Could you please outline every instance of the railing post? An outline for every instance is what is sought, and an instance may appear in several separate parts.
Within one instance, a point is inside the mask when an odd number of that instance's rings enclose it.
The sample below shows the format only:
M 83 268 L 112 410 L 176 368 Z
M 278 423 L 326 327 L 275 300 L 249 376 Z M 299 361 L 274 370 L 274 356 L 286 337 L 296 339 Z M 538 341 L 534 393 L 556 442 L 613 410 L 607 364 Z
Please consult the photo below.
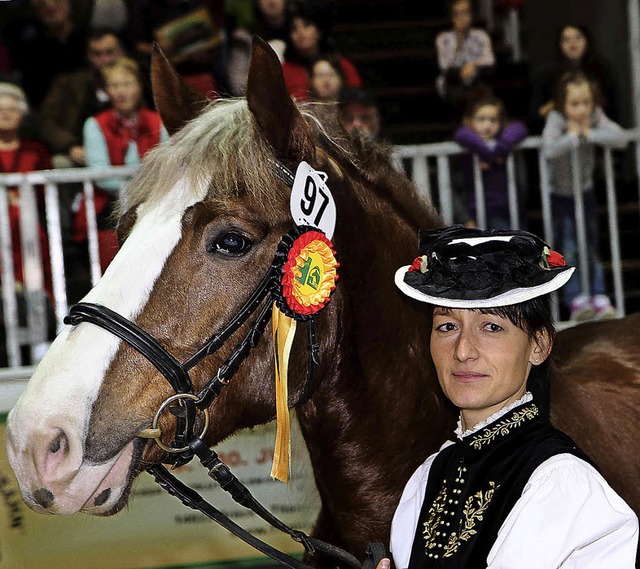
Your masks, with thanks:
M 96 216 L 94 186 L 90 179 L 85 179 L 83 183 L 83 189 L 85 204 L 85 210 L 88 236 L 91 282 L 92 286 L 96 285 L 102 275 L 101 271 L 99 249 L 97 222 Z
M 487 229 L 487 220 L 485 194 L 479 157 L 474 154 L 472 158 L 473 162 L 474 188 L 474 192 L 476 211 L 476 222 L 477 226 L 483 229 Z
M 0 188 L 0 238 L 2 261 L 2 294 L 4 323 L 6 338 L 7 362 L 10 367 L 16 367 L 22 365 L 19 336 L 19 323 L 17 302 L 15 290 L 15 277 L 13 263 L 13 246 L 12 241 L 8 198 L 9 186 L 3 185 Z
M 551 192 L 550 187 L 548 166 L 545 158 L 538 148 L 538 160 L 541 196 L 542 217 L 543 221 L 544 240 L 552 245 L 557 246 L 554 242 L 553 236 L 552 217 L 552 211 L 550 194 Z M 554 292 L 551 296 L 551 307 L 552 317 L 555 322 L 560 321 L 559 292 Z
M 428 160 L 426 155 L 417 152 L 412 158 L 412 179 L 418 190 L 419 195 L 426 201 L 431 201 L 431 191 L 428 167 Z
M 441 214 L 446 224 L 453 224 L 453 201 L 451 181 L 449 161 L 449 155 L 438 155 L 437 159 L 438 177 L 438 186 Z
M 513 153 L 508 155 L 506 163 L 508 190 L 508 198 L 509 210 L 510 224 L 512 228 L 517 229 L 521 228 L 520 227 L 519 198 L 517 188 L 515 168 L 515 159 Z
M 586 236 L 586 227 L 583 190 L 581 182 L 582 178 L 581 173 L 581 167 L 577 148 L 573 148 L 571 152 L 572 176 L 574 204 L 575 222 L 575 228 L 578 250 L 578 270 L 580 277 L 581 289 L 583 293 L 590 294 L 591 290 L 588 248 Z
M 604 147 L 604 154 L 605 180 L 606 182 L 609 234 L 612 270 L 615 300 L 618 316 L 621 317 L 625 315 L 623 286 L 622 281 L 622 269 L 619 239 L 619 231 L 617 214 L 618 212 L 615 186 L 613 162 L 611 148 Z
M 20 186 L 20 219 L 19 219 L 24 279 L 24 292 L 29 343 L 31 351 L 31 358 L 35 363 L 41 359 L 46 349 L 47 335 L 47 309 L 42 256 L 40 244 L 38 212 L 36 197 L 36 191 L 33 185 L 29 183 L 25 183 Z
M 49 244 L 49 252 L 51 260 L 52 280 L 55 307 L 56 325 L 56 331 L 59 332 L 64 325 L 63 320 L 68 311 L 68 302 L 66 290 L 66 283 L 60 213 L 60 207 L 58 186 L 53 183 L 47 183 L 45 187 L 45 205 L 47 229 Z

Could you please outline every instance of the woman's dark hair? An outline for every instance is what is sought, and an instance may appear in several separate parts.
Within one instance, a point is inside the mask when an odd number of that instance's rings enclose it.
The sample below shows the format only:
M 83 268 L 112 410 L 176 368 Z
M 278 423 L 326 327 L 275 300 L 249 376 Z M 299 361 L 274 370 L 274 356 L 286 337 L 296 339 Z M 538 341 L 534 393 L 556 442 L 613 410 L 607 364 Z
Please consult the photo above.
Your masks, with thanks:
M 319 30 L 319 54 L 325 54 L 335 52 L 335 48 L 330 36 L 331 20 L 331 14 L 328 5 L 321 1 L 313 1 L 309 1 L 293 3 L 290 7 L 288 18 L 288 25 L 286 47 L 284 56 L 287 61 L 301 61 L 300 57 L 296 52 L 291 42 L 290 36 L 294 25 L 294 20 L 298 18 L 304 21 L 305 23 L 314 25 Z
M 579 85 L 584 84 L 588 85 L 592 95 L 593 103 L 594 107 L 602 104 L 602 98 L 600 89 L 597 83 L 582 72 L 577 71 L 566 73 L 560 77 L 556 87 L 556 91 L 554 99 L 554 108 L 559 112 L 563 114 L 565 109 L 568 87 L 570 85 Z

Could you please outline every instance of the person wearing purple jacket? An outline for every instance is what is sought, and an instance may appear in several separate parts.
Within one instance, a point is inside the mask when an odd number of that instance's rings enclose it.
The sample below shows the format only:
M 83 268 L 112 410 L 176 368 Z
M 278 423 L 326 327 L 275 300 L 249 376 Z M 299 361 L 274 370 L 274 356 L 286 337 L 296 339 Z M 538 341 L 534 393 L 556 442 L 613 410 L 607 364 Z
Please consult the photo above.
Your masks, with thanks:
M 516 145 L 520 143 L 528 134 L 526 126 L 520 122 L 506 123 L 504 104 L 494 96 L 486 96 L 473 101 L 465 114 L 464 123 L 455 133 L 455 142 L 479 158 L 483 182 L 487 228 L 496 229 L 507 229 L 511 226 L 509 214 L 508 191 L 508 182 L 506 159 Z M 472 155 L 464 155 L 462 165 L 468 199 L 469 212 L 471 219 L 468 225 L 476 225 L 476 199 Z

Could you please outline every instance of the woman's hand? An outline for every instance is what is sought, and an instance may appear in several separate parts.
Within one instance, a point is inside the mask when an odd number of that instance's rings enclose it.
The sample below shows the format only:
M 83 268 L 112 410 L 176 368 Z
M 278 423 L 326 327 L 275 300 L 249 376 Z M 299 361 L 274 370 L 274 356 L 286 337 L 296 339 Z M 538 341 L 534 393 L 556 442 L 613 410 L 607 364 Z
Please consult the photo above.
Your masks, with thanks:
M 391 566 L 389 558 L 384 558 L 382 559 L 381 559 L 376 568 L 377 569 L 390 569 Z

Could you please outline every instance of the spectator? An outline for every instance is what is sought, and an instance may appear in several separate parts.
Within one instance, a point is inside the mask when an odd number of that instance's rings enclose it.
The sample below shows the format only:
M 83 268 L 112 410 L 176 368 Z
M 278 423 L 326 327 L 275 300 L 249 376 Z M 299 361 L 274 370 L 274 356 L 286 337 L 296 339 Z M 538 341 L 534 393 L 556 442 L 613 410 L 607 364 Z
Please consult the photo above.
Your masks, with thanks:
M 353 64 L 347 59 L 339 55 L 332 47 L 332 43 L 329 37 L 329 18 L 326 9 L 313 3 L 298 5 L 292 14 L 288 38 L 289 42 L 285 51 L 285 60 L 283 64 L 283 70 L 286 86 L 289 93 L 299 101 L 305 101 L 309 100 L 310 82 L 309 67 L 310 63 L 322 57 L 333 56 L 338 60 L 345 78 L 345 86 L 350 88 L 361 87 L 362 83 L 359 73 Z
M 463 109 L 467 103 L 469 91 L 481 89 L 483 81 L 493 69 L 495 60 L 490 37 L 484 30 L 477 28 L 472 28 L 473 17 L 471 0 L 451 0 L 449 4 L 452 26 L 452 30 L 441 32 L 436 38 L 436 45 L 438 61 L 441 72 L 436 81 L 436 87 L 439 95 L 457 109 Z
M 378 139 L 380 131 L 380 116 L 377 104 L 371 95 L 366 91 L 362 89 L 345 89 L 342 93 L 338 108 L 338 119 L 340 124 L 348 133 L 352 134 L 357 132 L 366 138 L 373 140 Z
M 555 61 L 542 67 L 536 74 L 533 80 L 533 89 L 529 113 L 531 126 L 537 132 L 541 131 L 548 113 L 554 108 L 555 89 L 560 78 L 567 72 L 580 71 L 590 80 L 597 82 L 604 96 L 603 104 L 608 110 L 612 107 L 614 99 L 613 92 L 613 82 L 606 68 L 592 51 L 590 36 L 586 28 L 576 25 L 570 24 L 562 27 L 557 34 L 556 45 L 556 56 Z
M 313 62 L 310 68 L 310 96 L 312 100 L 320 102 L 338 102 L 342 90 L 344 85 L 344 78 L 343 71 L 338 59 L 331 57 L 321 57 Z
M 254 34 L 267 41 L 277 54 L 282 62 L 284 58 L 284 53 L 288 36 L 289 22 L 288 0 L 252 0 L 252 18 L 248 21 L 240 23 L 236 22 L 232 25 L 230 53 L 229 58 L 229 82 L 231 95 L 242 96 L 245 92 L 251 49 L 251 42 Z
M 506 123 L 505 109 L 502 101 L 492 95 L 478 99 L 471 103 L 465 115 L 464 123 L 455 133 L 455 142 L 479 157 L 482 176 L 487 229 L 509 229 L 511 225 L 509 213 L 508 184 L 506 159 L 516 145 L 522 141 L 528 134 L 526 126 L 520 122 Z M 473 164 L 471 155 L 464 155 L 463 160 L 463 168 L 465 176 L 466 193 L 468 197 L 469 213 L 475 227 L 477 214 Z
M 543 154 L 548 159 L 552 210 L 554 246 L 563 250 L 569 264 L 579 267 L 576 227 L 574 215 L 575 205 L 573 189 L 574 177 L 579 175 L 578 181 L 583 200 L 590 283 L 591 290 L 581 290 L 579 278 L 574 275 L 565 288 L 564 299 L 570 310 L 572 320 L 577 321 L 595 318 L 599 319 L 615 317 L 615 310 L 606 294 L 603 269 L 599 256 L 597 202 L 593 184 L 593 173 L 595 162 L 594 144 L 621 148 L 626 145 L 627 138 L 620 126 L 609 119 L 598 104 L 598 87 L 583 74 L 574 72 L 563 76 L 560 81 L 553 109 L 548 113 L 543 134 Z M 578 152 L 579 173 L 572 169 L 572 151 Z
M 25 94 L 21 88 L 9 83 L 0 83 L 0 173 L 14 173 L 48 169 L 52 167 L 49 151 L 42 143 L 21 138 L 19 134 L 20 126 L 29 109 Z M 8 190 L 9 211 L 12 245 L 14 277 L 16 281 L 17 291 L 21 295 L 24 279 L 20 225 L 20 205 L 18 188 L 13 187 Z M 42 223 L 38 223 L 38 230 L 42 259 L 43 281 L 45 289 L 52 299 L 51 274 L 48 241 Z M 44 219 L 44 199 L 43 190 L 40 186 L 38 190 L 38 203 L 40 207 L 40 217 Z
M 113 64 L 118 58 L 124 55 L 123 49 L 117 34 L 105 28 L 100 28 L 90 32 L 87 45 L 87 59 L 90 65 L 80 70 L 59 76 L 54 82 L 45 100 L 41 113 L 41 132 L 43 140 L 47 143 L 54 153 L 53 161 L 55 168 L 66 168 L 76 166 L 84 166 L 86 162 L 82 139 L 82 129 L 86 119 L 104 109 L 110 102 L 103 85 L 100 70 L 104 66 Z
M 187 83 L 197 90 L 210 97 L 217 92 L 227 91 L 226 51 L 223 24 L 222 0 L 139 0 L 133 4 L 131 19 L 131 27 L 136 50 L 141 59 L 140 63 L 148 64 L 153 42 L 157 41 Z
M 70 0 L 31 0 L 32 16 L 24 21 L 17 21 L 5 28 L 6 39 L 11 58 L 21 73 L 21 82 L 28 99 L 34 108 L 39 108 L 53 81 L 59 74 L 74 71 L 84 66 L 84 55 L 86 51 L 86 33 L 74 22 L 72 8 Z
M 169 139 L 157 113 L 142 106 L 142 82 L 137 64 L 124 56 L 112 64 L 101 68 L 106 89 L 112 107 L 99 113 L 85 122 L 83 131 L 87 165 L 91 167 L 103 167 L 138 164 L 143 156 L 153 147 L 161 141 Z M 100 260 L 103 272 L 117 251 L 117 242 L 111 214 L 121 184 L 121 180 L 102 180 L 95 189 L 99 236 Z M 74 231 L 74 236 L 77 241 L 86 239 L 86 219 L 83 202 L 79 204 Z

